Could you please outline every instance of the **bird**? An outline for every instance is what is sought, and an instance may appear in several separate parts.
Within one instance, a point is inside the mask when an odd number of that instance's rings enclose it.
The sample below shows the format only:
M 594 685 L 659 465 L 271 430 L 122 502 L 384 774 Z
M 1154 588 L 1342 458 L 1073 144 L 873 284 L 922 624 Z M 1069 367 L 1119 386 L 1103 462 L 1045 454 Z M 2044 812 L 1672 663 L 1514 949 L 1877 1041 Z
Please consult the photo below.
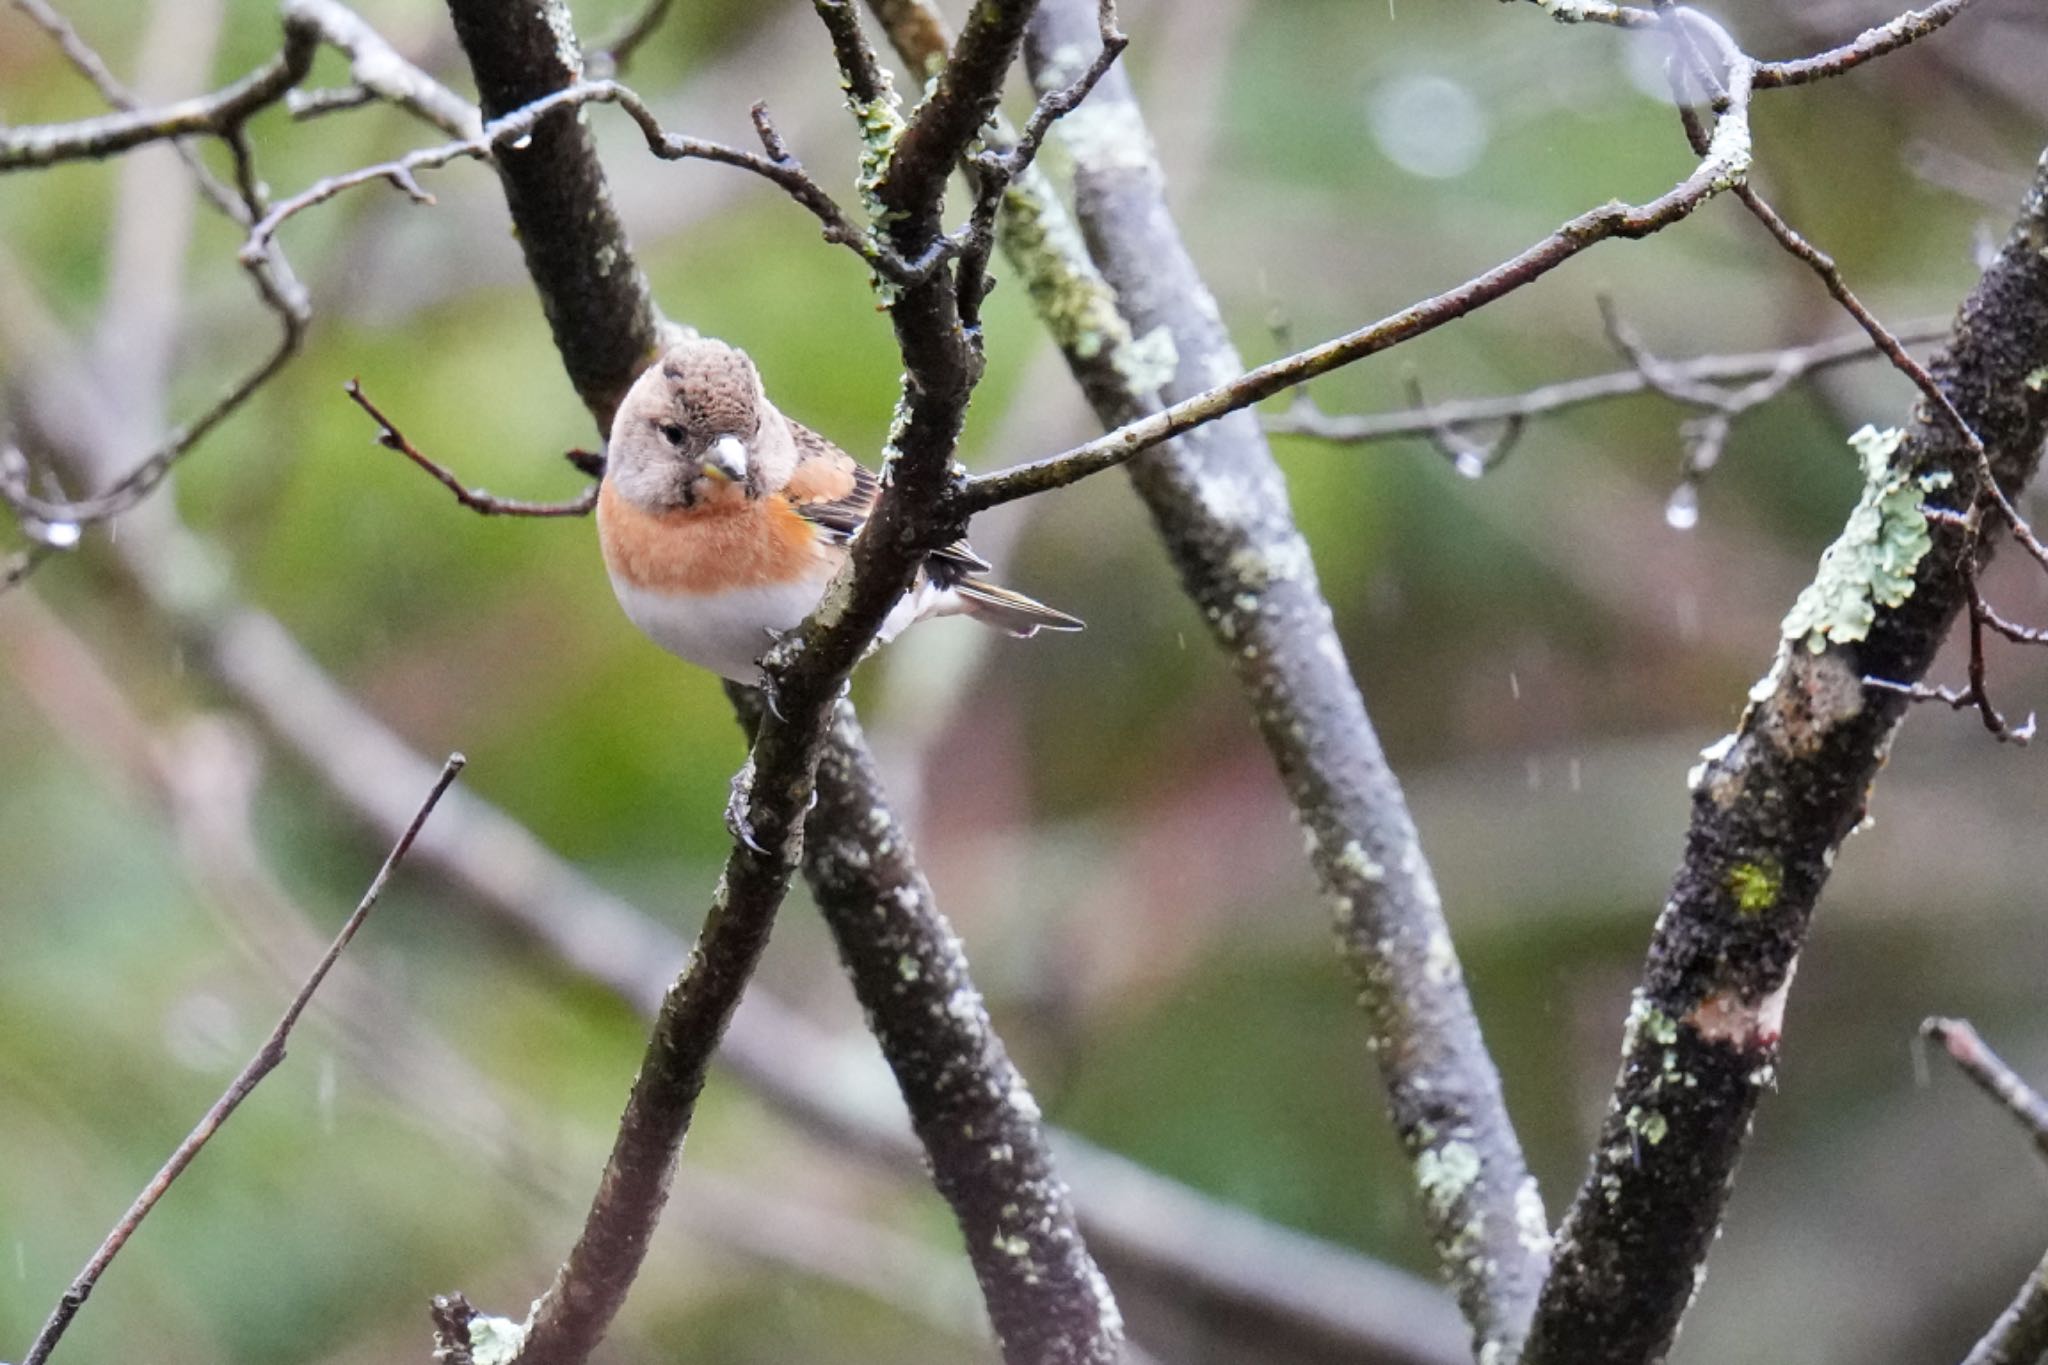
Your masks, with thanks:
M 596 514 L 603 560 L 617 600 L 629 620 L 663 649 L 729 680 L 762 686 L 762 656 L 815 609 L 878 500 L 881 480 L 839 447 L 782 413 L 767 397 L 758 369 L 745 352 L 718 339 L 697 336 L 672 346 L 637 378 L 618 407 L 609 434 Z M 1081 620 L 979 576 L 991 569 L 962 539 L 932 554 L 878 633 L 883 643 L 925 618 L 962 614 L 1019 637 L 1084 628 Z

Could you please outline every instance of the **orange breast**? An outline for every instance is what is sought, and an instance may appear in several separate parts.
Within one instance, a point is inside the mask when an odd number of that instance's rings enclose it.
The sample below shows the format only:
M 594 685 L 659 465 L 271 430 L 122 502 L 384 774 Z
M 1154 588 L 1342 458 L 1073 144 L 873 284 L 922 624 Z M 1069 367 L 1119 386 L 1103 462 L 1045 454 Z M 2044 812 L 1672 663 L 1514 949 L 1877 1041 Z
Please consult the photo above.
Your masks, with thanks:
M 601 488 L 597 511 L 601 545 L 608 571 L 636 588 L 657 591 L 701 594 L 820 576 L 832 567 L 815 529 L 780 496 L 722 499 L 692 507 L 649 512 L 619 495 L 609 480 Z

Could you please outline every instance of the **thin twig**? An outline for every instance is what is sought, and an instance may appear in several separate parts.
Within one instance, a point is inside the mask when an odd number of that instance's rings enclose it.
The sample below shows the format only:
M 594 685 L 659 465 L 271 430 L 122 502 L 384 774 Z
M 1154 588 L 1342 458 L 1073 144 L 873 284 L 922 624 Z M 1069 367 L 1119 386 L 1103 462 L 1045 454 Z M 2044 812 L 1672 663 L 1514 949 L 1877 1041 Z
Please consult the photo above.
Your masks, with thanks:
M 73 67 L 98 90 L 109 107 L 131 113 L 141 107 L 140 102 L 122 81 L 116 77 L 95 49 L 85 42 L 70 21 L 43 0 L 14 0 L 15 7 L 39 26 L 54 40 Z M 217 207 L 233 219 L 239 215 L 239 202 L 235 194 L 207 167 L 190 139 L 178 138 L 172 144 L 204 194 Z
M 1931 1017 L 1920 1026 L 1921 1037 L 1939 1042 L 1965 1076 L 2022 1125 L 2038 1153 L 2048 1158 L 2048 1102 L 1991 1049 L 1967 1020 Z M 1997 1320 L 1966 1356 L 1962 1365 L 2036 1365 L 2048 1352 L 2048 1258 L 2044 1258 Z
M 1000 151 L 994 147 L 966 159 L 977 173 L 976 196 L 967 231 L 967 241 L 955 274 L 963 319 L 971 326 L 977 324 L 981 304 L 991 286 L 985 271 L 996 244 L 996 221 L 1008 189 L 1030 169 L 1051 126 L 1080 106 L 1130 43 L 1118 26 L 1114 0 L 1099 0 L 1099 48 L 1093 59 L 1069 84 L 1042 93 L 1021 132 Z
M 515 146 L 551 113 L 592 103 L 615 104 L 627 113 L 643 133 L 649 152 L 664 160 L 698 159 L 743 169 L 771 182 L 821 222 L 826 240 L 848 247 L 885 278 L 905 286 L 930 280 L 951 254 L 951 245 L 942 243 L 912 260 L 887 250 L 854 224 L 827 191 L 793 158 L 768 156 L 708 140 L 669 133 L 634 91 L 611 80 L 581 82 L 552 92 L 487 123 L 476 135 L 407 153 L 397 159 L 324 178 L 279 203 L 253 227 L 243 251 L 245 257 L 263 250 L 286 220 L 351 188 L 381 181 L 395 184 L 417 199 L 430 203 L 413 178 L 421 170 L 439 169 L 461 159 L 492 160 L 508 145 Z
M 0 128 L 0 172 L 51 166 L 65 160 L 102 158 L 154 141 L 176 139 L 196 134 L 216 135 L 239 126 L 255 113 L 279 101 L 309 71 L 319 34 L 309 25 L 287 23 L 283 50 L 240 79 L 214 93 L 155 108 L 127 110 L 70 123 Z
M 254 1088 L 285 1059 L 288 1037 L 318 988 L 378 902 L 386 886 L 441 797 L 466 764 L 462 754 L 451 755 L 436 782 L 389 853 L 358 904 L 297 993 L 262 1046 L 137 1197 L 69 1287 L 30 1348 L 22 1365 L 44 1365 L 107 1268 L 157 1203 Z
M 1442 428 L 1458 431 L 1480 424 L 1530 418 L 1650 392 L 1654 385 L 1641 368 L 1633 367 L 1562 381 L 1496 397 L 1440 400 L 1382 413 L 1326 413 L 1299 395 L 1291 406 L 1262 420 L 1268 433 L 1301 436 L 1336 444 L 1362 444 L 1424 436 Z M 1682 360 L 1660 359 L 1661 373 L 1686 383 L 1708 385 L 1772 381 L 1783 374 L 1789 383 L 1810 374 L 1845 364 L 1867 361 L 1880 354 L 1865 334 L 1849 333 L 1822 341 L 1757 352 L 1703 355 Z M 1906 345 L 1925 344 L 1946 335 L 1946 324 L 1922 323 L 1899 329 L 1896 335 Z
M 1851 43 L 1797 60 L 1757 64 L 1755 82 L 1757 89 L 1781 88 L 1839 75 L 1934 32 L 1970 6 L 1975 0 L 1940 0 L 1921 11 L 1908 10 L 1887 23 L 1866 31 Z
M 1732 63 L 1728 81 L 1735 97 L 1716 132 L 1713 146 L 1690 175 L 1675 188 L 1639 207 L 1614 202 L 1585 212 L 1517 255 L 1456 287 L 1343 336 L 1257 368 L 1058 455 L 968 480 L 954 499 L 962 515 L 1063 486 L 1124 463 L 1160 443 L 1326 373 L 1426 333 L 1535 281 L 1596 243 L 1613 238 L 1635 239 L 1651 235 L 1681 220 L 1717 194 L 1740 183 L 1748 167 L 1747 60 Z
M 384 447 L 401 453 L 450 491 L 461 505 L 481 514 L 541 518 L 587 516 L 596 506 L 600 487 L 593 485 L 575 499 L 562 502 L 545 503 L 503 498 L 466 486 L 453 472 L 419 451 L 362 390 L 358 380 L 352 378 L 343 386 L 348 397 L 367 413 L 380 429 L 376 440 Z
M 1969 1020 L 1931 1016 L 1920 1027 L 1921 1036 L 1939 1043 L 1960 1070 L 1975 1084 L 2022 1125 L 2039 1154 L 2048 1159 L 2048 1101 L 1983 1041 Z
M 483 120 L 477 108 L 398 53 L 382 35 L 339 0 L 283 0 L 282 10 L 288 21 L 302 22 L 316 28 L 323 41 L 348 56 L 352 83 L 453 136 L 475 136 Z
M 639 46 L 659 28 L 672 4 L 672 0 L 648 0 L 617 33 L 599 43 L 594 51 L 586 57 L 585 70 L 588 75 L 608 78 L 623 74 Z

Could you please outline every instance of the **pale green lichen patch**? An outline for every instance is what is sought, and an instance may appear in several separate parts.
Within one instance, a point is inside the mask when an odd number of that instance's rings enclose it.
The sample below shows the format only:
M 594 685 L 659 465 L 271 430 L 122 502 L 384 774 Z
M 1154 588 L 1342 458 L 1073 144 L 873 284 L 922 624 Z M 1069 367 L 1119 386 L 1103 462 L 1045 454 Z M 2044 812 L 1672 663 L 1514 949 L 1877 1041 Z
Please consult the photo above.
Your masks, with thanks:
M 525 1325 L 503 1317 L 478 1314 L 469 1319 L 468 1328 L 471 1345 L 471 1357 L 476 1365 L 509 1365 L 517 1359 L 524 1345 L 527 1329 Z
M 1773 858 L 1755 862 L 1741 862 L 1730 868 L 1724 881 L 1739 913 L 1745 916 L 1755 916 L 1773 907 L 1778 901 L 1782 884 L 1782 869 Z
M 1340 849 L 1332 860 L 1337 868 L 1352 879 L 1376 884 L 1384 881 L 1386 874 L 1384 866 L 1372 858 L 1357 840 L 1349 840 Z
M 1119 172 L 1149 176 L 1158 175 L 1158 164 L 1151 140 L 1136 106 L 1128 100 L 1085 102 L 1056 124 L 1058 134 L 1077 168 L 1090 173 Z
M 1641 1142 L 1650 1146 L 1656 1146 L 1668 1135 L 1669 1122 L 1661 1112 L 1641 1106 L 1632 1106 L 1624 1117 L 1624 1126 Z
M 999 224 L 1004 250 L 1022 275 L 1035 308 L 1064 353 L 1087 361 L 1106 354 L 1114 359 L 1130 348 L 1133 336 L 1117 305 L 1114 290 L 1090 264 L 1086 248 L 1072 219 L 1058 201 L 1050 181 L 1034 166 L 1005 192 Z
M 1726 190 L 1741 182 L 1746 175 L 1752 159 L 1752 141 L 1747 117 L 1737 113 L 1722 116 L 1715 125 L 1706 156 L 1707 162 L 1718 168 L 1712 184 L 1716 190 Z
M 1479 1154 L 1470 1143 L 1453 1139 L 1437 1147 L 1424 1149 L 1415 1159 L 1415 1174 L 1418 1185 L 1428 1206 L 1440 1216 L 1449 1214 L 1464 1200 L 1481 1175 L 1482 1169 Z
M 1890 461 L 1903 439 L 1903 432 L 1865 426 L 1849 439 L 1861 458 L 1866 480 L 1862 494 L 1837 540 L 1823 553 L 1815 580 L 1803 590 L 1781 627 L 1785 639 L 1803 642 L 1809 651 L 1820 654 L 1830 645 L 1865 639 L 1874 623 L 1878 606 L 1897 607 L 1913 593 L 1915 570 L 1932 543 L 1922 500 L 1925 494 L 1950 482 L 1945 470 L 1916 477 Z
M 1144 395 L 1156 392 L 1172 381 L 1179 366 L 1179 353 L 1170 327 L 1162 324 L 1112 354 L 1112 363 L 1133 393 Z
M 847 105 L 854 115 L 860 138 L 859 168 L 855 185 L 873 233 L 879 234 L 900 215 L 883 205 L 877 191 L 891 164 L 895 148 L 906 126 L 888 71 L 879 72 L 880 90 L 876 99 L 860 100 L 847 91 Z M 877 274 L 872 280 L 882 307 L 887 307 L 894 303 L 899 287 Z
M 1646 1037 L 1665 1048 L 1676 1044 L 1678 1037 L 1678 1021 L 1653 1005 L 1638 991 L 1632 999 L 1630 1011 L 1625 1024 L 1624 1048 L 1633 1051 L 1639 1039 Z
M 2034 392 L 2040 392 L 2048 387 L 2048 366 L 2043 366 L 2026 375 L 2023 381 L 2026 388 Z
M 999 1230 L 992 1237 L 991 1244 L 995 1250 L 1007 1256 L 1017 1259 L 1022 1259 L 1030 1255 L 1031 1245 L 1028 1239 L 1018 1234 L 1008 1233 Z

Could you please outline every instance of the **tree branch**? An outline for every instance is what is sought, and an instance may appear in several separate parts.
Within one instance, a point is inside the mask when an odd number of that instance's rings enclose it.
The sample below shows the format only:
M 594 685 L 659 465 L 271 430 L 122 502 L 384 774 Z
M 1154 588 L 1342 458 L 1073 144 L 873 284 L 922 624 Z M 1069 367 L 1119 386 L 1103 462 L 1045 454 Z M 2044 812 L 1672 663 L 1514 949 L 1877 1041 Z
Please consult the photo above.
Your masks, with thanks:
M 0 128 L 0 172 L 46 167 L 67 160 L 104 158 L 150 142 L 201 134 L 224 136 L 242 126 L 253 114 L 283 99 L 285 92 L 300 82 L 310 68 L 320 35 L 313 25 L 287 17 L 283 50 L 242 78 L 217 92 L 151 109 L 126 110 L 71 123 Z
M 1534 1296 L 1547 1247 L 1547 1228 L 1474 1017 L 1412 819 L 1348 671 L 1304 541 L 1288 516 L 1282 480 L 1255 422 L 1239 417 L 1209 427 L 1134 464 L 1133 477 L 1192 596 L 1233 663 L 1308 839 L 1317 878 L 1337 907 L 1338 942 L 1361 982 L 1394 1125 L 1416 1171 L 1429 1230 L 1481 1350 L 1512 1355 Z M 1112 70 L 1075 118 L 1089 120 L 1067 143 L 1075 161 L 1076 207 L 1095 261 L 1078 260 L 1071 235 L 1051 226 L 1058 205 L 1041 202 L 1011 216 L 1012 262 L 1033 280 L 1033 298 L 1068 304 L 1092 295 L 1097 280 L 1115 290 L 1114 311 L 1127 321 L 1122 337 L 1066 332 L 1061 343 L 1104 423 L 1126 422 L 1126 434 L 1152 421 L 1161 441 L 1183 429 L 1156 412 L 1155 389 L 1182 414 L 1205 376 L 1240 368 L 1206 288 L 1173 227 L 1141 114 L 1123 74 Z M 1085 0 L 1048 0 L 1029 35 L 1027 54 L 1039 89 L 1059 89 L 1097 24 Z M 1146 365 L 1138 353 L 1148 344 L 1158 357 Z M 1242 405 L 1222 403 L 1205 420 Z
M 2022 1125 L 2038 1152 L 2048 1157 L 2048 1102 L 1982 1041 L 1972 1025 L 1961 1019 L 1929 1018 L 1921 1024 L 1921 1036 L 1938 1041 L 1964 1074 Z M 2048 1352 L 2048 1258 L 2044 1258 L 1983 1338 L 1976 1342 L 1962 1365 L 2036 1365 Z
M 1885 24 L 1866 31 L 1852 42 L 1827 51 L 1791 61 L 1758 64 L 1754 82 L 1758 89 L 1782 88 L 1839 75 L 1936 31 L 1971 5 L 1975 0 L 1939 0 L 1922 11 L 1909 10 Z
M 1544 416 L 1587 405 L 1661 390 L 1639 363 L 1628 368 L 1556 382 L 1508 395 L 1434 401 L 1391 411 L 1359 414 L 1323 412 L 1303 396 L 1288 408 L 1262 419 L 1268 434 L 1304 437 L 1345 446 L 1427 436 L 1443 429 L 1457 431 L 1477 425 Z M 1824 340 L 1765 351 L 1707 355 L 1657 362 L 1660 375 L 1690 385 L 1770 383 L 1779 389 L 1810 374 L 1881 355 L 1867 335 L 1846 333 Z M 1946 337 L 1946 324 L 1920 324 L 1899 328 L 1898 339 L 1909 346 Z
M 1683 182 L 1640 207 L 1613 202 L 1585 212 L 1515 256 L 1456 287 L 1346 335 L 1241 374 L 1237 379 L 1187 395 L 1160 411 L 1130 420 L 1104 435 L 1056 456 L 970 479 L 955 500 L 962 514 L 969 514 L 1022 497 L 1055 489 L 1124 463 L 1156 445 L 1245 408 L 1296 385 L 1419 336 L 1529 284 L 1596 243 L 1613 238 L 1641 239 L 1685 218 L 1713 196 L 1739 183 L 1748 167 L 1747 58 L 1730 62 L 1731 106 L 1716 129 L 1713 148 Z
M 1786 993 L 1837 848 L 1862 817 L 1869 788 L 1908 700 L 1865 679 L 1917 683 L 1967 597 L 1963 554 L 1989 554 L 1952 523 L 1900 508 L 1923 495 L 1962 508 L 1987 495 L 1980 470 L 2016 488 L 2033 475 L 2048 428 L 2048 399 L 2025 383 L 2048 359 L 2048 264 L 2038 249 L 2048 238 L 2048 156 L 2044 158 L 2015 230 L 1962 307 L 1946 349 L 1929 368 L 1944 401 L 1897 439 L 1867 433 L 1865 519 L 1852 521 L 1790 617 L 1772 671 L 1756 688 L 1736 732 L 1710 748 L 1693 778 L 1693 812 L 1684 861 L 1658 923 L 1624 1039 L 1622 1067 L 1589 1175 L 1566 1219 L 1526 1355 L 1526 1365 L 1595 1365 L 1656 1359 L 1669 1345 L 1719 1221 L 1736 1159 L 1763 1087 L 1773 1078 Z M 1859 578 L 1857 557 L 1888 535 L 1904 535 L 1897 581 Z M 1875 510 L 1897 489 L 1891 514 Z
M 378 902 L 389 881 L 444 792 L 462 770 L 465 761 L 459 753 L 448 758 L 440 776 L 393 847 L 357 905 L 260 1048 L 137 1197 L 63 1295 L 25 1357 L 22 1365 L 44 1365 L 109 1265 L 168 1190 L 259 1083 L 285 1059 L 288 1038 L 311 999 Z
M 842 701 L 833 714 L 833 742 L 818 769 L 818 805 L 812 819 L 819 836 L 806 839 L 805 871 L 874 1036 L 896 1079 L 937 1186 L 957 1218 L 1007 1359 L 1036 1362 L 1116 1361 L 1121 1319 L 1108 1287 L 1083 1243 L 1070 1196 L 1059 1174 L 1031 1092 L 996 1033 L 971 977 L 963 947 L 935 902 L 903 828 L 869 796 L 881 787 L 849 702 Z
M 932 515 L 939 494 L 949 487 L 952 450 L 980 364 L 979 352 L 958 329 L 949 282 L 933 276 L 906 287 L 893 310 L 910 382 L 897 435 L 897 473 L 843 574 L 812 619 L 766 661 L 777 706 L 763 721 L 747 766 L 736 781 L 734 811 L 740 833 L 690 967 L 665 999 L 603 1183 L 577 1246 L 537 1309 L 520 1358 L 535 1361 L 578 1360 L 595 1343 L 629 1287 L 689 1120 L 705 1064 L 751 970 L 788 881 L 829 714 L 846 676 L 914 575 L 925 552 L 954 533 Z M 1113 1360 L 1120 1334 L 1108 1295 L 1070 1224 L 1048 1230 L 1062 1247 L 1061 1262 L 1087 1269 L 1079 1286 L 1014 1265 L 1007 1278 L 1029 1302 L 1029 1321 L 1060 1324 L 1049 1338 L 1041 1326 L 1005 1348 L 1011 1359 Z M 458 30 L 486 95 L 485 110 L 514 69 L 504 54 L 567 31 L 567 16 L 555 10 L 514 18 L 479 0 L 453 0 Z M 615 229 L 519 194 L 512 163 L 506 166 L 509 198 L 524 241 L 549 234 L 562 254 L 607 252 L 614 268 L 626 262 Z M 601 422 L 640 366 L 629 357 L 604 367 L 574 352 L 578 331 L 556 321 L 557 342 Z M 943 176 L 888 234 L 907 258 L 943 248 L 938 218 Z M 554 319 L 575 280 L 529 248 L 529 267 Z M 1018 1191 L 1018 1204 L 1036 1204 L 1042 1219 L 1067 1212 L 1047 1199 L 1059 1188 L 1027 1173 L 1035 1192 Z M 585 162 L 573 174 L 602 190 L 602 175 L 584 146 L 560 151 Z M 841 42 L 842 57 L 856 53 L 850 86 L 861 88 L 856 45 Z M 1004 1300 L 998 1326 L 1024 1319 Z M 566 89 L 575 75 L 564 61 L 554 85 Z M 937 146 L 951 135 L 943 122 L 926 138 Z M 651 337 L 651 309 L 642 292 L 639 307 Z M 545 97 L 546 90 L 527 87 L 521 104 Z M 1087 1295 L 1085 1306 L 1068 1306 L 1076 1288 Z M 1057 1343 L 1058 1356 L 1025 1354 Z M 973 104 L 970 81 L 955 98 Z M 779 150 L 764 128 L 772 157 Z
M 1981 1090 L 2022 1125 L 2038 1153 L 2048 1159 L 2048 1101 L 2024 1081 L 2002 1058 L 1985 1044 L 1973 1026 L 1964 1019 L 1929 1018 L 1921 1025 L 1921 1036 L 1939 1043 L 1958 1068 Z

